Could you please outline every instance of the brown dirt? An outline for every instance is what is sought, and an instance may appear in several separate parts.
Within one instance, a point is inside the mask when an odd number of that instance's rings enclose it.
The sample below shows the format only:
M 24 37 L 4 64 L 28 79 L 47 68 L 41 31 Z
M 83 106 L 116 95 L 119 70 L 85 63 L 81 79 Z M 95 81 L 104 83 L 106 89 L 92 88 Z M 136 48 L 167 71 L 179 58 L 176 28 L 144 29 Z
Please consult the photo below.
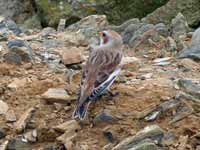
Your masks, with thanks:
M 143 65 L 141 68 L 151 68 L 151 73 L 153 73 L 153 77 L 148 80 L 141 80 L 139 79 L 129 85 L 117 82 L 112 86 L 112 90 L 120 92 L 120 95 L 115 97 L 110 101 L 103 97 L 90 105 L 88 113 L 89 118 L 91 118 L 104 107 L 111 110 L 112 114 L 119 116 L 122 116 L 118 121 L 111 123 L 100 123 L 91 127 L 91 122 L 85 121 L 82 128 L 78 133 L 78 135 L 74 140 L 74 144 L 78 146 L 83 145 L 88 145 L 90 150 L 101 150 L 103 146 L 109 143 L 107 139 L 103 136 L 102 130 L 106 127 L 110 127 L 114 137 L 114 144 L 129 136 L 134 134 L 146 126 L 153 124 L 158 124 L 166 131 L 172 130 L 175 134 L 175 138 L 172 145 L 178 142 L 180 135 L 189 135 L 189 144 L 190 142 L 190 137 L 199 131 L 200 118 L 198 113 L 189 116 L 180 121 L 170 125 L 169 122 L 171 117 L 166 114 L 161 115 L 156 121 L 148 122 L 136 118 L 138 112 L 140 112 L 148 108 L 159 104 L 163 102 L 163 98 L 168 97 L 172 98 L 179 91 L 174 88 L 174 84 L 170 77 L 187 77 L 200 79 L 200 64 L 198 69 L 188 72 L 184 72 L 175 70 L 178 66 L 179 60 L 175 60 L 169 65 L 164 67 L 152 66 L 151 58 L 141 58 Z M 32 118 L 32 125 L 29 127 L 36 128 L 40 131 L 41 129 L 41 134 L 38 138 L 39 141 L 31 145 L 34 150 L 39 149 L 50 143 L 55 143 L 55 138 L 62 134 L 61 133 L 57 133 L 51 129 L 52 127 L 62 123 L 71 119 L 71 114 L 76 103 L 74 102 L 68 104 L 71 109 L 67 111 L 63 110 L 66 105 L 62 106 L 61 110 L 55 111 L 55 105 L 49 105 L 44 103 L 40 96 L 42 94 L 50 88 L 55 87 L 63 87 L 67 89 L 71 86 L 73 86 L 71 93 L 73 97 L 75 95 L 77 86 L 79 81 L 79 74 L 73 81 L 73 85 L 68 85 L 64 80 L 64 73 L 58 74 L 59 73 L 48 72 L 48 67 L 44 64 L 36 64 L 31 67 L 27 67 L 27 64 L 18 66 L 2 63 L 0 66 L 0 85 L 4 85 L 5 87 L 15 78 L 24 79 L 22 78 L 27 78 L 28 80 L 24 87 L 20 87 L 16 91 L 6 88 L 5 93 L 0 95 L 0 99 L 4 101 L 13 109 L 18 119 L 24 111 L 33 106 L 37 106 L 37 109 Z M 6 123 L 4 117 L 0 115 L 0 124 L 8 125 L 7 134 L 11 136 L 16 136 L 12 128 L 14 124 L 10 123 Z M 131 79 L 146 73 L 141 73 L 141 71 L 136 71 L 127 79 Z M 128 115 L 123 116 L 121 115 L 123 113 Z M 0 143 L 4 141 L 1 139 Z

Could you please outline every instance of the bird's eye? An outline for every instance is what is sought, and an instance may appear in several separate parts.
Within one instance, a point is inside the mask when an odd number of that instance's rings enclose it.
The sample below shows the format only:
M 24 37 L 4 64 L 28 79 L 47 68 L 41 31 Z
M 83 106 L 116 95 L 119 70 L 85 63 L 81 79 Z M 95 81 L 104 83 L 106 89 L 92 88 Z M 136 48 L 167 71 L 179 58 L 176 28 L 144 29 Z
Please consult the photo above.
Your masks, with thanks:
M 101 35 L 104 37 L 106 37 L 106 34 L 104 33 Z

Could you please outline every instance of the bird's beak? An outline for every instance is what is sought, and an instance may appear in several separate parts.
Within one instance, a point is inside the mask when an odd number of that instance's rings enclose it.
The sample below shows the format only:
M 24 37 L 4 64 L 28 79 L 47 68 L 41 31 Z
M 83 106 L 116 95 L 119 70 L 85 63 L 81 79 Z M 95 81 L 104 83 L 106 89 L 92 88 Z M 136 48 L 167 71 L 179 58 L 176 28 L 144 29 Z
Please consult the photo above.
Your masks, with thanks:
M 103 33 L 101 32 L 99 32 L 99 37 L 101 38 Z

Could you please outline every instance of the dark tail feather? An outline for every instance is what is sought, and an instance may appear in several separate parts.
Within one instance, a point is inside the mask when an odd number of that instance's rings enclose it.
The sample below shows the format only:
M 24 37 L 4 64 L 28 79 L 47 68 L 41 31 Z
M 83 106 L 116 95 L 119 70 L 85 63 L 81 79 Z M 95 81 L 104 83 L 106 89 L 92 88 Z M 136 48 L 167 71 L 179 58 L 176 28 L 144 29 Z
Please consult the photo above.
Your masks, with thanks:
M 87 112 L 88 107 L 90 103 L 86 103 L 86 104 L 79 106 L 78 105 L 74 112 L 72 116 L 73 118 L 77 118 L 78 116 L 82 121 L 85 117 Z

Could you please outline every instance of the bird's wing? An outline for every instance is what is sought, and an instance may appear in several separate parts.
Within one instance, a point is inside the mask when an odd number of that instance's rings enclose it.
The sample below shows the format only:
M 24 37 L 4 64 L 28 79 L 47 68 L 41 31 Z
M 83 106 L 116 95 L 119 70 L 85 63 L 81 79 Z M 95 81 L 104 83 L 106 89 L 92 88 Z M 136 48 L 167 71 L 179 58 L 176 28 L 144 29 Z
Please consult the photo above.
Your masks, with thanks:
M 97 50 L 92 52 L 85 66 L 83 67 L 82 72 L 82 76 L 80 85 L 79 96 L 79 103 L 83 105 L 84 101 L 89 101 L 102 94 L 113 82 L 120 70 L 119 67 L 122 57 L 122 53 L 119 51 L 114 50 L 112 51 L 101 50 Z M 81 98 L 83 95 L 84 99 Z

